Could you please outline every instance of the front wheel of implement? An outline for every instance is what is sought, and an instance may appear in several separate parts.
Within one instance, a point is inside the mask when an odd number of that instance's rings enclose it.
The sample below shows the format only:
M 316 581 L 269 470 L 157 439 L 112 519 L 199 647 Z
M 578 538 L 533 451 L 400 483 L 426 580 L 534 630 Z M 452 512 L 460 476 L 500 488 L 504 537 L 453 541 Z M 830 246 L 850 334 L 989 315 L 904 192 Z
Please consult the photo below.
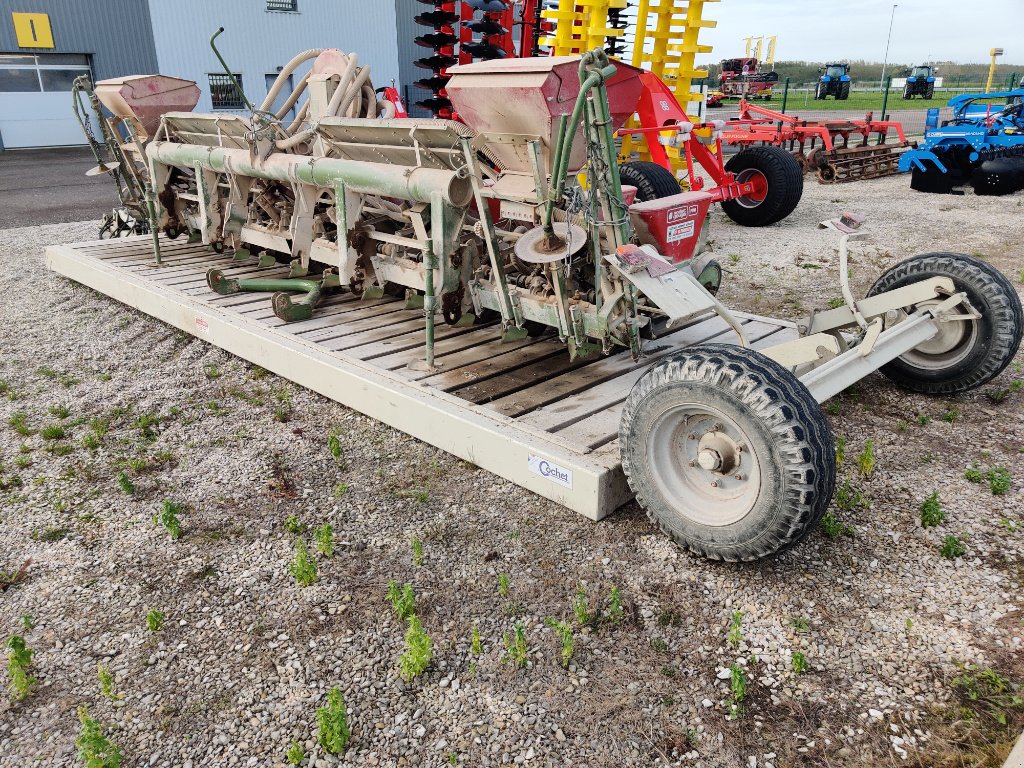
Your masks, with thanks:
M 619 433 L 623 470 L 638 501 L 653 522 L 679 544 L 712 560 L 749 561 L 772 555 L 798 542 L 825 513 L 834 490 L 836 466 L 834 439 L 822 411 L 807 388 L 787 370 L 762 354 L 732 345 L 704 343 L 654 364 L 635 385 L 624 404 Z
M 939 334 L 882 367 L 882 373 L 904 389 L 927 394 L 956 394 L 982 386 L 1000 373 L 1013 359 L 1020 344 L 1024 321 L 1020 299 L 1011 283 L 1000 271 L 981 260 L 964 254 L 950 253 L 931 253 L 912 257 L 884 273 L 867 293 L 872 296 L 933 277 L 949 277 L 957 292 L 964 292 L 970 305 L 982 316 L 977 320 L 954 320 L 938 323 Z M 903 317 L 918 308 L 936 305 L 942 301 L 941 297 L 916 306 L 903 308 Z
M 801 198 L 803 189 L 803 172 L 800 164 L 791 153 L 780 147 L 770 146 L 755 146 L 737 153 L 725 164 L 725 169 L 734 174 L 737 183 L 760 182 L 764 189 L 763 193 L 722 201 L 722 209 L 731 219 L 740 225 L 754 227 L 771 225 L 787 217 L 795 209 Z

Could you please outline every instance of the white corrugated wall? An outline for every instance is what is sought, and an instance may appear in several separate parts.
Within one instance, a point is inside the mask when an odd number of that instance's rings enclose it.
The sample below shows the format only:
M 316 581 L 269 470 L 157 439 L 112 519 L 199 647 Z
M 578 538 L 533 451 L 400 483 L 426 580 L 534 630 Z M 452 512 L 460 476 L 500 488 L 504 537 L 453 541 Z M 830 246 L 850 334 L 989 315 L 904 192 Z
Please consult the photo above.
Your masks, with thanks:
M 399 79 L 395 5 L 394 0 L 297 0 L 298 12 L 267 11 L 267 0 L 174 0 L 148 0 L 160 73 L 195 80 L 203 91 L 197 111 L 209 111 L 211 107 L 207 74 L 223 72 L 209 45 L 210 36 L 222 25 L 226 30 L 217 40 L 218 47 L 234 71 L 242 74 L 244 90 L 252 101 L 258 103 L 266 94 L 265 75 L 273 73 L 294 55 L 309 48 L 336 47 L 348 53 L 357 53 L 361 64 L 370 64 L 373 86 L 379 88 Z

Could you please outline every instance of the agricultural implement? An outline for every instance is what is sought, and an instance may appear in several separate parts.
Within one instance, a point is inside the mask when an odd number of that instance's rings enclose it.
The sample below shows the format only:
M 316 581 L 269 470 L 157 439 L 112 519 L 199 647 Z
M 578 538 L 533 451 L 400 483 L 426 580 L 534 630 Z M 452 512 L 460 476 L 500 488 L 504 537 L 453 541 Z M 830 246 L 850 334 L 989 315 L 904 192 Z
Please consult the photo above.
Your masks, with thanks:
M 948 102 L 953 111 L 953 118 L 940 127 L 928 130 L 921 145 L 900 157 L 899 170 L 911 172 L 911 188 L 918 191 L 937 193 L 961 193 L 964 186 L 971 186 L 978 195 L 1005 195 L 1024 189 L 1024 88 L 1005 92 L 956 96 Z M 1006 101 L 1002 104 L 991 103 L 1000 100 Z
M 763 145 L 781 146 L 793 153 L 805 171 L 815 173 L 820 183 L 837 183 L 897 174 L 900 153 L 914 145 L 907 141 L 902 124 L 896 121 L 874 120 L 870 112 L 861 120 L 846 119 L 811 121 L 748 103 L 740 101 L 738 119 L 730 121 L 723 135 L 727 143 L 744 147 Z
M 632 114 L 643 87 L 641 70 L 609 61 L 601 48 L 579 56 L 494 60 L 452 67 L 445 92 L 463 121 L 379 119 L 375 100 L 352 117 L 337 108 L 366 85 L 331 51 L 317 55 L 305 123 L 290 129 L 256 111 L 251 118 L 168 111 L 145 151 L 157 200 L 156 225 L 168 235 L 192 232 L 206 244 L 252 264 L 251 250 L 261 252 L 260 264 L 289 263 L 292 277 L 268 280 L 209 271 L 211 291 L 234 300 L 242 292 L 272 292 L 274 312 L 284 321 L 308 321 L 321 297 L 344 290 L 369 303 L 396 292 L 424 311 L 424 354 L 409 365 L 428 374 L 444 370 L 447 356 L 435 356 L 437 315 L 452 327 L 488 329 L 510 344 L 538 334 L 564 343 L 575 366 L 661 354 L 626 393 L 618 428 L 622 469 L 641 506 L 674 541 L 712 559 L 753 561 L 798 542 L 826 513 L 835 484 L 835 445 L 820 403 L 878 369 L 910 391 L 951 395 L 985 384 L 1012 360 L 1021 339 L 1021 306 L 1006 278 L 982 261 L 949 253 L 920 255 L 885 272 L 863 301 L 854 299 L 848 281 L 847 242 L 864 237 L 854 214 L 824 223 L 840 234 L 838 272 L 844 303 L 800 322 L 796 339 L 754 350 L 740 319 L 700 283 L 695 265 L 702 224 L 714 193 L 696 188 L 631 204 L 621 184 L 613 133 Z M 722 325 L 721 343 L 700 343 L 667 355 L 658 343 L 680 328 L 711 318 Z M 531 455 L 537 474 L 571 489 L 572 477 Z M 750 151 L 774 157 L 778 147 L 758 147 Z
M 719 91 L 726 97 L 739 97 L 747 99 L 760 99 L 771 100 L 773 93 L 773 88 L 778 84 L 779 76 L 775 71 L 762 72 L 757 58 L 748 57 L 744 58 L 722 60 L 719 78 Z
M 910 100 L 915 96 L 920 96 L 927 100 L 933 99 L 937 70 L 930 66 L 924 65 L 914 67 L 911 73 L 906 79 L 902 96 L 904 100 Z
M 838 100 L 848 100 L 851 87 L 851 78 L 849 72 L 849 65 L 845 63 L 832 63 L 825 65 L 823 70 L 819 68 L 820 77 L 816 86 L 814 99 L 823 100 L 830 96 Z

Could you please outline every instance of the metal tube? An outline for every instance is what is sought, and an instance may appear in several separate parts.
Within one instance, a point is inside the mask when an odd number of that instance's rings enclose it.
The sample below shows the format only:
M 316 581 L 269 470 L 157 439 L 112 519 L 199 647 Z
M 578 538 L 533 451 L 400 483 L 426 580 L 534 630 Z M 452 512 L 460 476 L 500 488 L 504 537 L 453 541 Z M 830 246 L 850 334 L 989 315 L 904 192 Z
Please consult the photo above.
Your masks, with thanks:
M 254 106 L 245 94 L 230 68 L 220 53 L 215 44 L 215 39 L 226 30 L 221 26 L 213 35 L 210 40 L 210 45 L 228 77 L 250 111 L 254 111 Z
M 424 308 L 426 325 L 425 330 L 425 360 L 427 369 L 432 369 L 434 365 L 434 347 L 436 299 L 434 292 L 434 271 L 436 267 L 436 261 L 432 245 L 429 241 L 423 253 L 423 260 L 425 272 L 424 279 Z
M 215 172 L 288 182 L 299 182 L 317 187 L 334 188 L 343 183 L 350 191 L 395 197 L 429 204 L 433 192 L 439 192 L 446 201 L 459 208 L 467 206 L 472 197 L 472 188 L 467 178 L 455 172 L 419 167 L 413 167 L 329 158 L 322 158 L 276 153 L 261 162 L 253 160 L 247 150 L 153 141 L 146 149 L 147 156 L 153 161 L 172 166 L 207 169 Z

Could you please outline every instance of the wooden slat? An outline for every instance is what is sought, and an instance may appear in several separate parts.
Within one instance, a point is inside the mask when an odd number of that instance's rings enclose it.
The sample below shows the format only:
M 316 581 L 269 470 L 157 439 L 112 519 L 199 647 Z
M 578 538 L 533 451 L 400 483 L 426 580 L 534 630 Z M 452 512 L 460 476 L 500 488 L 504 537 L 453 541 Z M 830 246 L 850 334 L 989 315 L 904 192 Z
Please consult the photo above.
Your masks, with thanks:
M 478 364 L 425 379 L 425 383 L 455 394 L 474 403 L 484 403 L 534 385 L 570 370 L 574 370 L 588 365 L 592 360 L 570 362 L 566 346 L 556 339 L 547 338 L 535 345 L 495 357 Z
M 505 343 L 500 341 L 500 325 L 494 323 L 476 327 L 466 334 L 448 339 L 441 343 L 435 344 L 435 357 L 442 370 L 450 371 L 460 367 L 476 363 L 506 352 L 535 344 L 539 340 L 530 338 Z M 372 359 L 375 365 L 391 370 L 402 369 L 414 360 L 423 359 L 423 351 L 409 351 L 407 352 L 392 352 L 373 358 L 364 357 L 363 359 Z M 427 372 L 419 372 L 409 377 L 415 379 L 424 378 L 431 374 Z

